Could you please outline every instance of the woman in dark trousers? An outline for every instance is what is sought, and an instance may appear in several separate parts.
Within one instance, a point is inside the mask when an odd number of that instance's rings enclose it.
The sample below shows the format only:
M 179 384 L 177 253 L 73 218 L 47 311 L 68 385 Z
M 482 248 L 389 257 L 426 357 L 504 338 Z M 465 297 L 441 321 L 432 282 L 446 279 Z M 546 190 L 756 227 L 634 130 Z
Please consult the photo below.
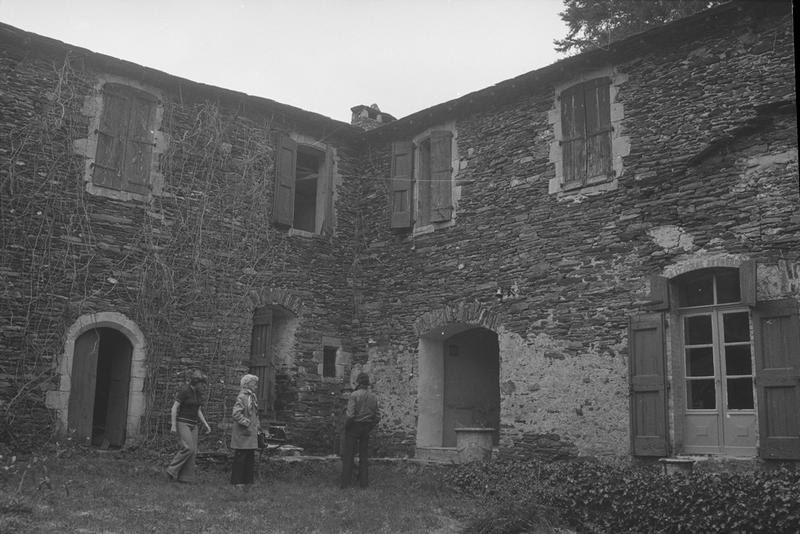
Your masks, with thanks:
M 342 475 L 340 484 L 342 488 L 348 487 L 351 482 L 354 463 L 354 457 L 357 444 L 359 457 L 358 472 L 359 485 L 363 488 L 368 487 L 368 454 L 369 434 L 378 422 L 380 417 L 377 397 L 369 389 L 370 380 L 367 374 L 362 372 L 356 378 L 356 390 L 351 393 L 348 401 L 345 424 L 345 436 L 342 454 Z
M 198 443 L 198 425 L 203 424 L 206 433 L 210 433 L 211 429 L 204 416 L 201 407 L 208 380 L 205 374 L 199 371 L 194 371 L 188 385 L 177 394 L 171 410 L 171 433 L 177 434 L 180 448 L 171 461 L 166 470 L 170 480 L 186 483 L 195 481 L 195 460 Z
M 234 451 L 234 456 L 231 474 L 231 483 L 237 488 L 243 490 L 249 485 L 253 483 L 254 477 L 254 465 L 255 451 L 258 447 L 258 441 L 257 436 L 260 429 L 257 400 L 255 392 L 258 384 L 258 377 L 250 374 L 245 374 L 240 381 L 241 389 L 234 404 L 232 412 L 233 423 L 231 439 L 231 447 Z

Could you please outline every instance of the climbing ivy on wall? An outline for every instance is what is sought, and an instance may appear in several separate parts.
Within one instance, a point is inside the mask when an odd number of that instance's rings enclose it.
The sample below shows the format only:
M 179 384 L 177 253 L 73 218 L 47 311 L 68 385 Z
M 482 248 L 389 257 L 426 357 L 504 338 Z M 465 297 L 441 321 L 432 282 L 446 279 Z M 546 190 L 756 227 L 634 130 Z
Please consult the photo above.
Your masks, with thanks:
M 44 405 L 45 392 L 57 388 L 57 362 L 63 353 L 66 330 L 83 314 L 99 311 L 120 311 L 141 327 L 147 341 L 147 410 L 143 427 L 146 441 L 156 439 L 167 426 L 172 396 L 190 368 L 201 367 L 212 377 L 208 405 L 225 411 L 226 383 L 233 383 L 239 371 L 231 363 L 248 359 L 249 323 L 248 292 L 262 286 L 266 272 L 273 283 L 291 269 L 289 242 L 270 228 L 271 181 L 267 179 L 272 163 L 271 118 L 258 121 L 236 114 L 226 114 L 216 102 L 165 98 L 162 130 L 169 135 L 168 148 L 159 161 L 164 178 L 164 194 L 146 202 L 122 202 L 86 193 L 84 185 L 85 160 L 73 151 L 73 141 L 87 137 L 88 119 L 81 111 L 86 97 L 93 89 L 92 75 L 68 55 L 61 64 L 47 64 L 29 59 L 21 60 L 7 81 L 17 109 L 3 133 L 9 144 L 2 164 L 0 238 L 2 298 L 11 304 L 1 313 L 0 416 L 5 435 L 0 438 L 16 446 L 54 424 Z M 45 99 L 31 103 L 32 84 L 44 88 Z

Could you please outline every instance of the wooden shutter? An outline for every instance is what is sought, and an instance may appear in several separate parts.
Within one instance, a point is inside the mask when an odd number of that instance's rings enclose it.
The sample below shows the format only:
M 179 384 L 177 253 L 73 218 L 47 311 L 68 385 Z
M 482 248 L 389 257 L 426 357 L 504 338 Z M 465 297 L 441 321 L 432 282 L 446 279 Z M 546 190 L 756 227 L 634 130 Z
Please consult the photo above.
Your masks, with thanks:
M 759 451 L 761 458 L 800 460 L 800 320 L 798 316 L 798 304 L 793 298 L 779 301 L 760 302 L 753 310 L 753 323 L 755 351 L 755 375 L 758 404 L 759 436 Z
M 413 144 L 408 141 L 392 143 L 392 153 L 390 183 L 391 207 L 391 229 L 407 229 L 413 226 L 412 213 L 413 198 L 412 191 Z
M 585 183 L 587 170 L 586 165 L 586 140 L 585 117 L 585 103 L 581 85 L 565 89 L 561 94 L 561 117 L 562 139 L 561 145 L 562 149 L 562 161 L 565 187 L 573 186 Z
M 432 131 L 430 139 L 431 149 L 431 187 L 430 220 L 434 222 L 449 221 L 452 216 L 452 155 L 452 132 L 444 130 L 445 131 Z
M 630 395 L 630 422 L 631 444 L 633 454 L 639 456 L 666 456 L 668 452 L 667 424 L 666 371 L 664 329 L 663 314 L 649 314 L 631 318 L 629 328 L 629 373 Z
M 70 381 L 70 393 L 68 407 L 68 422 L 69 430 L 74 430 L 77 440 L 91 440 L 94 409 L 98 354 L 99 350 L 100 337 L 98 329 L 92 329 L 79 336 L 75 342 Z
M 253 327 L 251 339 L 251 347 L 249 367 L 250 373 L 256 375 L 259 379 L 257 395 L 260 409 L 266 413 L 272 413 L 274 402 L 274 382 L 275 376 L 271 350 L 272 314 L 270 309 L 262 307 L 255 310 L 253 320 Z
M 756 262 L 753 260 L 748 260 L 743 263 L 739 269 L 740 296 L 742 303 L 751 306 L 755 306 L 756 302 L 757 280 L 757 271 Z
M 294 213 L 295 183 L 297 152 L 297 143 L 286 135 L 281 135 L 277 138 L 276 147 L 276 158 L 275 165 L 276 171 L 272 222 L 277 225 L 291 227 L 293 223 Z
M 610 105 L 610 80 L 606 78 L 601 78 L 584 83 L 584 91 L 586 118 L 585 122 L 586 136 L 587 178 L 610 175 L 612 167 Z
M 148 191 L 152 164 L 156 99 L 151 95 L 133 88 L 116 84 L 106 84 L 103 89 L 103 108 L 97 133 L 97 145 L 94 166 L 93 183 L 103 187 L 143 194 Z
M 96 185 L 119 190 L 123 190 L 124 180 L 123 175 L 125 152 L 125 140 L 129 123 L 130 105 L 129 98 L 125 93 L 112 84 L 106 84 L 103 89 L 103 107 L 97 132 L 97 145 L 93 170 L 93 183 Z
M 651 310 L 655 310 L 659 311 L 668 310 L 670 306 L 669 291 L 669 280 L 662 276 L 655 275 L 650 277 L 650 293 L 648 296 L 648 301 L 647 308 Z
M 130 105 L 129 124 L 124 163 L 125 167 L 124 174 L 127 183 L 125 188 L 130 191 L 143 193 L 147 191 L 150 178 L 153 154 L 153 134 L 152 129 L 155 117 L 155 99 L 144 93 L 138 92 L 130 97 Z
M 319 180 L 321 180 L 319 185 L 323 206 L 322 213 L 321 234 L 328 236 L 333 234 L 334 211 L 333 198 L 333 157 L 334 157 L 332 149 L 328 148 L 325 154 L 325 159 L 320 172 Z

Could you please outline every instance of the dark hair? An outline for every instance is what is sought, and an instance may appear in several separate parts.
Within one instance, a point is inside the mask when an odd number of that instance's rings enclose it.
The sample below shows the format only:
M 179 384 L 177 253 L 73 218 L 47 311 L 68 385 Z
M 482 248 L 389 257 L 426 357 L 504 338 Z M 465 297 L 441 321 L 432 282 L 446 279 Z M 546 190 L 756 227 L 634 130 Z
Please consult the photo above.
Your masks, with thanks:
M 190 377 L 190 382 L 189 380 L 190 385 L 194 386 L 201 383 L 206 384 L 208 383 L 208 377 L 202 372 L 198 370 L 193 371 Z
M 362 372 L 357 375 L 356 382 L 357 385 L 369 386 L 370 382 L 370 381 L 369 377 L 367 373 Z

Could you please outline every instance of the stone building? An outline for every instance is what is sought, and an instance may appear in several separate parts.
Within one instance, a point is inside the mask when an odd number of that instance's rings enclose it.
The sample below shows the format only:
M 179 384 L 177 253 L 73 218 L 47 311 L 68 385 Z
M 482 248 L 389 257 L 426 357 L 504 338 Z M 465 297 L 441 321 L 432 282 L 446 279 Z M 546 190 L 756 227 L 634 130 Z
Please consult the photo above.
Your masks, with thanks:
M 334 453 L 343 395 L 360 369 L 370 372 L 385 413 L 376 436 L 378 454 L 452 458 L 459 428 L 486 428 L 501 454 L 555 458 L 579 455 L 662 456 L 692 454 L 800 460 L 800 220 L 793 29 L 790 3 L 732 2 L 396 120 L 373 105 L 353 107 L 353 126 L 268 100 L 193 82 L 0 25 L 1 201 L 0 408 L 6 423 L 4 440 L 17 444 L 39 430 L 71 430 L 101 446 L 118 446 L 164 432 L 173 393 L 189 369 L 203 368 L 212 378 L 206 414 L 222 433 L 238 377 L 248 369 L 262 376 L 265 417 L 289 423 L 294 442 L 312 452 Z

